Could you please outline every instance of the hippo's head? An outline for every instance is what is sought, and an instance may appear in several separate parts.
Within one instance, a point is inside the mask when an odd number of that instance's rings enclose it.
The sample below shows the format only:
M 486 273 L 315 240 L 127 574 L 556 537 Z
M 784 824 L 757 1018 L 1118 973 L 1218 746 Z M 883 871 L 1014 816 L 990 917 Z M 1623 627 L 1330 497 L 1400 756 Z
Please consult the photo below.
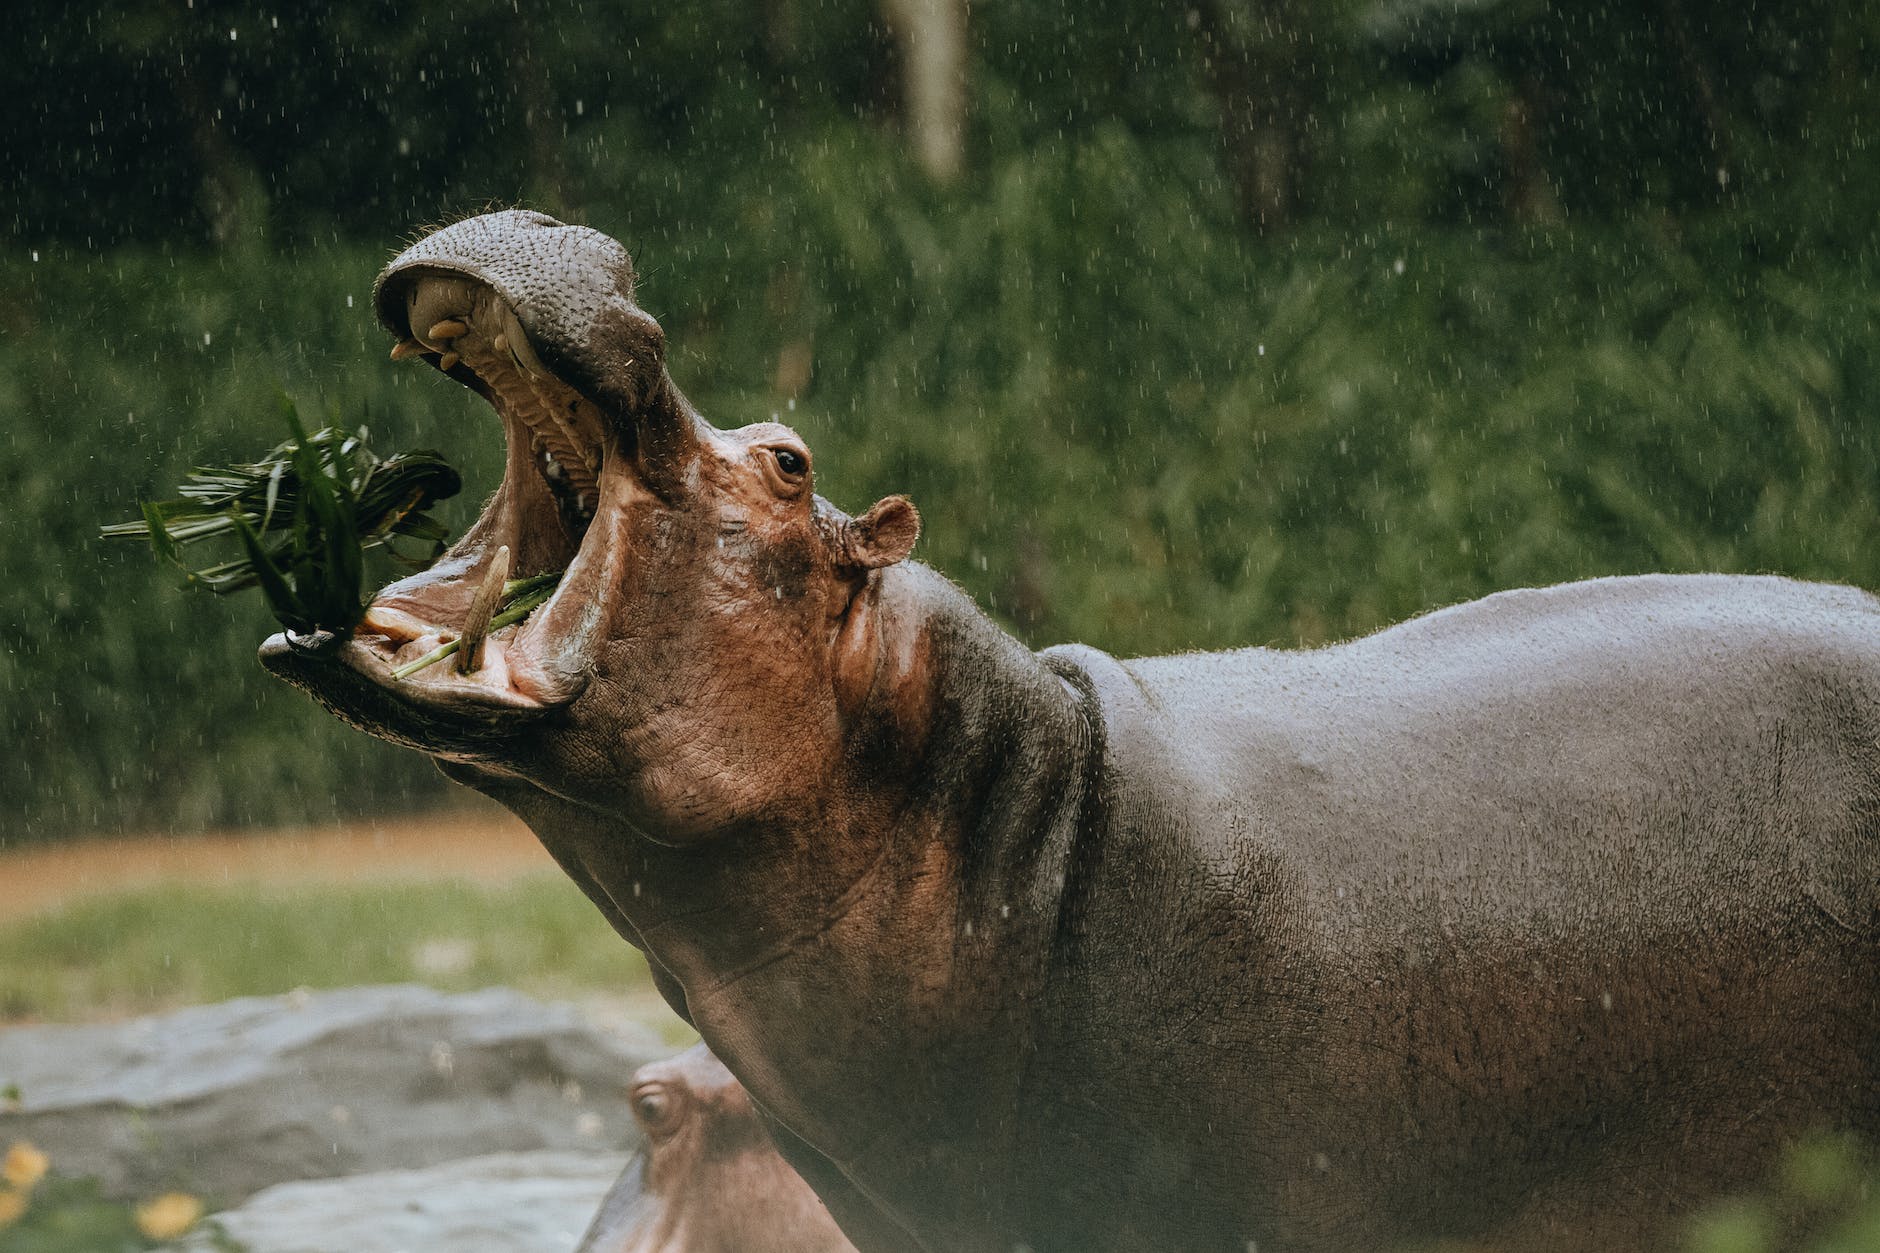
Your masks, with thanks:
M 630 1097 L 647 1144 L 636 1177 L 631 1174 L 610 1195 L 581 1247 L 583 1253 L 853 1253 L 853 1249 L 812 1191 L 777 1153 L 746 1092 L 703 1044 L 673 1058 L 643 1067 L 634 1075 Z
M 722 827 L 813 787 L 843 739 L 837 731 L 885 665 L 869 615 L 874 576 L 909 555 L 920 525 L 912 504 L 895 496 L 852 518 L 815 494 L 811 452 L 792 430 L 771 422 L 722 431 L 703 421 L 668 378 L 662 329 L 635 302 L 632 262 L 613 238 L 534 213 L 514 210 L 471 218 L 431 233 L 393 260 L 376 283 L 376 315 L 396 338 L 395 357 L 418 356 L 488 399 L 507 439 L 506 475 L 476 524 L 434 568 L 384 588 L 350 640 L 273 638 L 261 649 L 264 664 L 364 730 L 478 771 L 519 777 L 573 803 L 645 820 L 666 839 Z M 487 631 L 502 581 L 565 569 L 556 594 L 521 624 Z M 392 670 L 461 635 L 461 654 L 399 680 Z

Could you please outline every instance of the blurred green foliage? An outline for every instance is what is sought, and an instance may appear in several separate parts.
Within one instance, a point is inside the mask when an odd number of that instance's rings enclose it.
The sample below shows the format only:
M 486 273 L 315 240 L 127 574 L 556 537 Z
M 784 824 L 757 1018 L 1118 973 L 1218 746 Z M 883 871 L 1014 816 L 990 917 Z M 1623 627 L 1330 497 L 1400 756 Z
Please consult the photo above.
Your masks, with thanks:
M 0 1253 L 130 1253 L 174 1247 L 172 1240 L 148 1236 L 139 1228 L 137 1203 L 106 1197 L 94 1178 L 54 1173 L 32 1190 L 24 1213 L 11 1226 L 0 1226 Z M 202 1227 L 203 1243 L 220 1253 L 243 1253 L 245 1246 L 228 1236 L 217 1223 L 209 1222 Z
M 1843 1135 L 1806 1140 L 1792 1147 L 1770 1184 L 1758 1193 L 1713 1206 L 1691 1223 L 1688 1253 L 1873 1253 L 1880 1250 L 1880 1164 L 1869 1147 Z
M 0 208 L 20 237 L 102 247 L 123 241 L 327 242 L 336 234 L 382 239 L 490 199 L 526 199 L 554 213 L 600 213 L 615 201 L 592 167 L 657 171 L 652 203 L 695 211 L 728 170 L 789 168 L 799 148 L 853 121 L 893 128 L 905 59 L 876 0 L 698 0 L 685 4 L 591 4 L 583 0 L 470 0 L 412 11 L 358 0 L 289 7 L 248 0 L 113 0 L 76 9 L 53 0 L 15 0 L 8 13 L 16 54 L 0 61 L 0 90 L 17 103 L 16 125 L 0 130 Z M 1219 61 L 1245 55 L 1261 72 L 1244 85 L 1258 113 L 1266 96 L 1295 96 L 1304 132 L 1299 196 L 1304 217 L 1350 224 L 1496 221 L 1523 197 L 1528 215 L 1685 211 L 1784 186 L 1810 167 L 1842 194 L 1870 195 L 1879 7 L 1870 0 L 1794 0 L 1784 5 L 1699 6 L 1688 0 L 1199 0 L 991 0 L 971 5 L 967 20 L 970 144 L 979 173 L 1045 142 L 1081 142 L 1118 125 L 1152 144 L 1199 143 L 1208 167 L 1184 172 L 1221 191 Z M 1262 42 L 1288 45 L 1277 61 Z
M 103 550 L 94 532 L 174 487 L 190 464 L 248 457 L 273 443 L 276 389 L 292 393 L 309 422 L 367 423 L 380 447 L 436 446 L 466 470 L 467 491 L 442 511 L 460 529 L 501 469 L 496 424 L 478 399 L 420 367 L 390 365 L 368 309 L 370 277 L 399 240 L 438 215 L 523 200 L 617 234 L 638 258 L 642 301 L 667 327 L 675 379 L 720 426 L 781 417 L 811 440 L 822 492 L 852 511 L 893 490 L 911 493 L 926 519 L 920 552 L 1034 645 L 1076 638 L 1121 653 L 1334 640 L 1496 588 L 1650 569 L 1765 571 L 1880 587 L 1880 299 L 1872 67 L 1877 5 L 1810 3 L 1694 17 L 1681 54 L 1644 6 L 1308 3 L 1311 152 L 1291 230 L 1251 234 L 1229 179 L 1191 9 L 1018 0 L 973 6 L 968 173 L 937 187 L 911 163 L 895 117 L 893 43 L 865 0 L 720 0 L 670 7 L 471 2 L 404 20 L 356 3 L 281 12 L 219 1 L 122 3 L 79 17 L 35 0 L 16 19 L 29 55 L 0 65 L 30 124 L 0 134 L 14 238 L 0 261 L 0 488 L 9 505 L 0 559 L 0 845 L 93 830 L 195 829 L 429 804 L 443 787 L 423 760 L 359 737 L 259 672 L 252 650 L 269 628 L 261 606 L 197 603 L 140 552 Z

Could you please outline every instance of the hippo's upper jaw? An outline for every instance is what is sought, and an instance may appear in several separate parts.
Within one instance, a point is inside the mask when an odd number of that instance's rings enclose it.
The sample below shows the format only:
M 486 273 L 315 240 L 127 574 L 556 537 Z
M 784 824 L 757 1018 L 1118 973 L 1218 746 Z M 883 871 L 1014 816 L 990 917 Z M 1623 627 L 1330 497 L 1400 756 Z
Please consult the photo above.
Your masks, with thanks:
M 420 239 L 384 269 L 375 288 L 376 315 L 398 339 L 393 357 L 418 356 L 486 397 L 500 416 L 508 445 L 504 481 L 475 525 L 436 567 L 383 589 L 353 639 L 323 650 L 277 634 L 262 649 L 263 663 L 365 730 L 434 753 L 484 755 L 538 714 L 573 701 L 587 680 L 592 647 L 607 597 L 621 589 L 626 519 L 637 499 L 649 498 L 663 446 L 687 437 L 693 417 L 665 379 L 663 338 L 657 324 L 633 303 L 634 274 L 627 252 L 607 235 L 530 212 L 512 211 L 466 219 Z M 504 582 L 565 569 L 555 596 L 519 627 L 481 639 L 473 669 L 454 656 L 399 680 L 391 671 L 454 639 L 478 640 Z

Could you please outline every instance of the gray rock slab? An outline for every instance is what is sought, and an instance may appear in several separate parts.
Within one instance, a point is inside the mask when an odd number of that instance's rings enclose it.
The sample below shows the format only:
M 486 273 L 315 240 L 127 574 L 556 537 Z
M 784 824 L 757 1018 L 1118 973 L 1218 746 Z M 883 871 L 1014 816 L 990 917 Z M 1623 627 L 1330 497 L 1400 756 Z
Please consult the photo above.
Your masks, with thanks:
M 214 1216 L 214 1221 L 250 1253 L 564 1253 L 571 1251 L 627 1160 L 624 1154 L 539 1151 L 494 1154 L 422 1169 L 398 1170 L 268 1187 L 238 1208 Z M 215 1244 L 203 1229 L 180 1245 L 177 1253 L 214 1253 Z
M 503 988 L 449 995 L 424 987 L 400 985 L 238 1000 L 101 1026 L 0 1029 L 0 1084 L 18 1087 L 18 1106 L 0 1114 L 0 1144 L 26 1138 L 46 1151 L 60 1173 L 97 1176 L 110 1194 L 127 1196 L 180 1187 L 231 1204 L 275 1183 L 429 1165 L 506 1150 L 620 1150 L 638 1142 L 624 1088 L 636 1066 L 672 1051 L 648 1031 L 642 1039 L 593 1028 L 571 1006 L 544 1004 Z

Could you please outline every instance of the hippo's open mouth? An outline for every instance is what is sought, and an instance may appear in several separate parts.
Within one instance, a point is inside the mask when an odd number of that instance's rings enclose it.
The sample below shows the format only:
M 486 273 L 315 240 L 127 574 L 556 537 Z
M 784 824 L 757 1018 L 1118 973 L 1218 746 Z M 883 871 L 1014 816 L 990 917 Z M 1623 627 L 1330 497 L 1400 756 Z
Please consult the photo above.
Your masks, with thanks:
M 608 422 L 594 402 L 544 365 L 508 298 L 490 284 L 421 268 L 392 276 L 392 300 L 403 299 L 402 339 L 394 354 L 422 357 L 485 396 L 500 417 L 507 448 L 504 482 L 468 535 L 436 570 L 390 586 L 375 600 L 354 640 L 355 663 L 393 671 L 454 639 L 460 641 L 459 654 L 397 681 L 414 687 L 413 696 L 491 701 L 505 705 L 556 704 L 572 698 L 582 659 L 568 654 L 581 635 L 559 610 L 573 601 L 592 601 L 608 544 L 585 545 L 605 498 L 618 506 L 636 483 L 634 426 Z M 503 582 L 565 571 L 555 597 L 520 624 L 486 634 Z
M 377 316 L 397 338 L 393 358 L 420 357 L 487 398 L 499 417 L 508 448 L 503 481 L 476 523 L 435 567 L 383 589 L 350 640 L 307 641 L 276 635 L 262 649 L 263 663 L 365 730 L 435 752 L 465 738 L 480 742 L 524 716 L 563 706 L 578 696 L 591 672 L 591 654 L 604 602 L 624 582 L 625 526 L 633 503 L 650 499 L 642 463 L 641 410 L 667 402 L 658 327 L 632 303 L 632 271 L 623 249 L 605 234 L 516 211 L 474 218 L 436 232 L 403 253 L 379 276 Z M 490 630 L 504 582 L 562 572 L 553 597 L 521 622 Z M 395 672 L 454 640 L 458 653 L 400 678 Z

